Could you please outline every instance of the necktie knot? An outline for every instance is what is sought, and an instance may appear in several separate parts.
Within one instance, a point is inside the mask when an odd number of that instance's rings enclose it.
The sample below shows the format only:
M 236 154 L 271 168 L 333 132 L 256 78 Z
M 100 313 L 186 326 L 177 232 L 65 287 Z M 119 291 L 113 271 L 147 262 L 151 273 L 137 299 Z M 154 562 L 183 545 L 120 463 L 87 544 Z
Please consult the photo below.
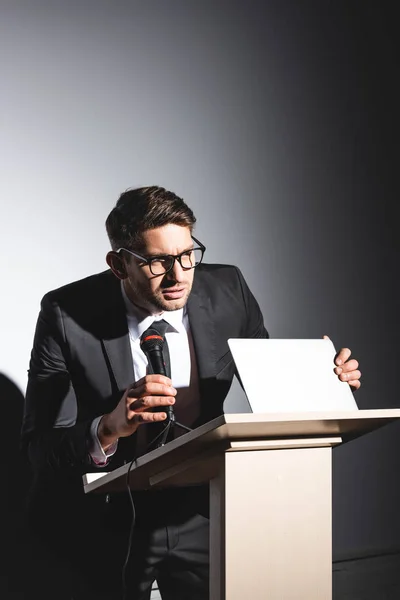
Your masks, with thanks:
M 156 320 L 151 324 L 150 328 L 155 330 L 163 337 L 164 337 L 169 326 L 169 324 L 163 319 L 161 320 Z

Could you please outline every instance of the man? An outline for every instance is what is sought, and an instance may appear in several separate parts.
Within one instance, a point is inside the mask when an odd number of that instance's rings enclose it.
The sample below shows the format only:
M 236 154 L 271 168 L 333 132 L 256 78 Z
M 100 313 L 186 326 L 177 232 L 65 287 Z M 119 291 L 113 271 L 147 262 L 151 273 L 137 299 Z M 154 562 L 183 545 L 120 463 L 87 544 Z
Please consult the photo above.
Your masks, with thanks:
M 60 554 L 70 589 L 65 597 L 119 599 L 121 575 L 127 549 L 131 510 L 128 494 L 84 495 L 81 477 L 86 472 L 99 469 L 112 470 L 146 451 L 167 415 L 162 407 L 173 406 L 177 420 L 191 429 L 220 415 L 235 371 L 227 343 L 228 338 L 259 338 L 268 336 L 259 307 L 238 269 L 232 266 L 202 264 L 204 246 L 192 236 L 195 216 L 182 199 L 160 187 L 148 187 L 124 192 L 107 219 L 106 226 L 112 249 L 107 255 L 109 270 L 51 292 L 43 298 L 31 357 L 22 438 L 34 470 L 34 483 L 29 505 L 31 521 L 44 544 Z M 149 599 L 152 582 L 157 579 L 164 600 L 204 600 L 208 598 L 208 486 L 197 486 L 193 488 L 134 493 L 133 497 L 136 515 L 134 535 L 124 571 L 124 587 L 130 600 Z M 170 356 L 171 378 L 148 373 L 146 358 L 140 347 L 140 338 L 150 326 L 164 327 Z M 356 389 L 360 384 L 358 365 L 347 349 L 341 349 L 336 360 L 338 376 Z

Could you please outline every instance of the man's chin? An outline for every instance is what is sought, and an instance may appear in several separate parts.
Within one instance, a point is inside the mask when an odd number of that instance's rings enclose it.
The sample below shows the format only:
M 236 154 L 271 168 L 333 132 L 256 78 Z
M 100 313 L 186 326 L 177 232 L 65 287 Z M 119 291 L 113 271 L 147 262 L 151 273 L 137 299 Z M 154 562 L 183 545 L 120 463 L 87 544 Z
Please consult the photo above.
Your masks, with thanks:
M 168 298 L 168 294 L 162 294 L 157 298 L 159 307 L 164 311 L 173 311 L 178 310 L 182 308 L 186 305 L 188 299 L 189 293 L 185 293 L 184 297 L 178 298 Z
M 184 307 L 187 302 L 187 297 L 183 298 L 185 299 L 175 300 L 171 300 L 169 301 L 164 299 L 159 303 L 160 309 L 161 307 L 163 311 L 173 311 L 178 310 Z

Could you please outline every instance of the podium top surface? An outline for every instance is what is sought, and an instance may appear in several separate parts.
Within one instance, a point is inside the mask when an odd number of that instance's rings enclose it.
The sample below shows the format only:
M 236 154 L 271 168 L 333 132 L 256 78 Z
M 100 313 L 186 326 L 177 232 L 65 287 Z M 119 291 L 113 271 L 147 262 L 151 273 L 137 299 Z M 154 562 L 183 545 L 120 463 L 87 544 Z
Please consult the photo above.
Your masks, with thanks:
M 362 410 L 331 412 L 272 413 L 268 414 L 224 414 L 168 443 L 164 446 L 139 457 L 131 465 L 127 464 L 107 473 L 94 474 L 95 478 L 84 475 L 83 480 L 85 492 L 107 492 L 123 486 L 129 469 L 130 480 L 136 479 L 136 489 L 145 489 L 149 474 L 159 472 L 180 461 L 186 461 L 203 452 L 222 447 L 228 442 L 263 440 L 318 438 L 327 438 L 339 435 L 345 442 L 379 428 L 400 418 L 400 409 L 383 409 L 381 410 Z

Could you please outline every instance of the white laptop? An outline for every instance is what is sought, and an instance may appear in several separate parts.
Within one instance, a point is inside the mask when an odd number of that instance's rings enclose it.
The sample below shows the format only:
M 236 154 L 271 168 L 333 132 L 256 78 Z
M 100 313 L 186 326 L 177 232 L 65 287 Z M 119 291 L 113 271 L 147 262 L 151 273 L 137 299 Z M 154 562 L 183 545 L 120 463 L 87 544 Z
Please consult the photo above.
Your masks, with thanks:
M 229 339 L 228 343 L 246 394 L 251 412 L 255 413 L 358 410 L 349 384 L 340 381 L 334 371 L 336 351 L 332 341 L 324 339 Z

